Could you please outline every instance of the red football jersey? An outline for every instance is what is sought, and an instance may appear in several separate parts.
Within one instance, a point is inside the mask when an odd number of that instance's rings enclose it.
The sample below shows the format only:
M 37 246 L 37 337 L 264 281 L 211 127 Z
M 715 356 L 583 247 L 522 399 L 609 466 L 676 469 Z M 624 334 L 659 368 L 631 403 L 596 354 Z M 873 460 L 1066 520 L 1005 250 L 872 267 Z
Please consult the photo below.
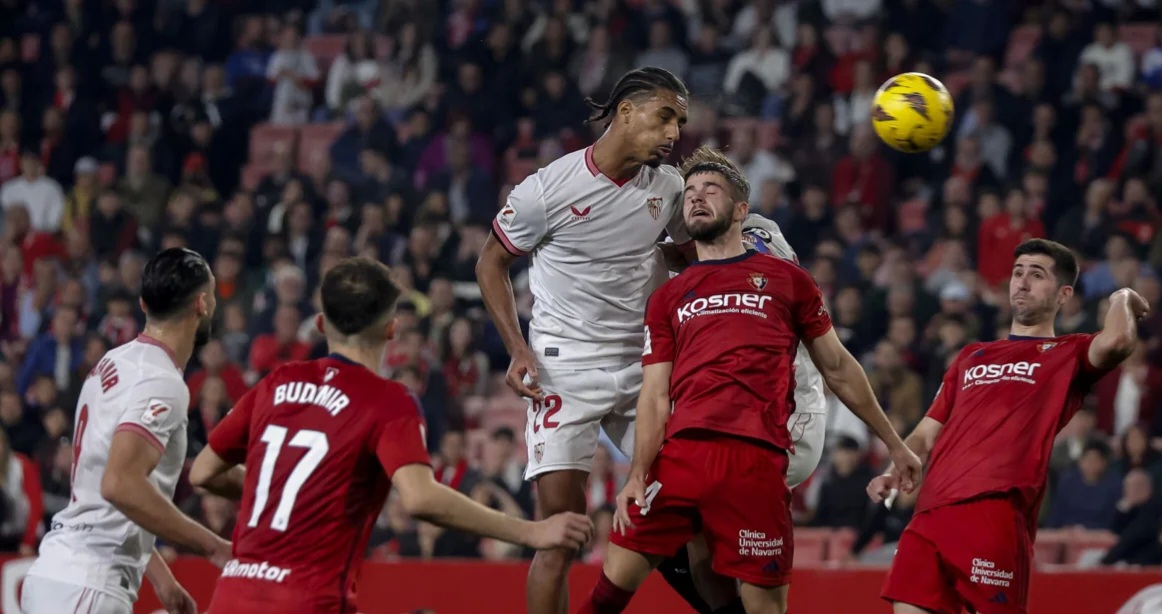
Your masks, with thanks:
M 246 465 L 245 485 L 233 539 L 233 560 L 225 566 L 217 590 L 223 601 L 262 594 L 297 604 L 297 612 L 354 612 L 355 587 L 371 530 L 390 490 L 390 476 L 403 465 L 429 463 L 421 414 L 417 401 L 404 387 L 334 353 L 325 359 L 285 364 L 266 377 L 242 399 L 209 436 L 209 446 L 225 460 Z
M 1088 351 L 1095 335 L 1075 334 L 1053 338 L 1011 337 L 1006 340 L 974 343 L 963 348 L 946 373 L 927 416 L 945 424 L 930 455 L 926 474 L 917 503 L 918 512 L 994 493 L 1012 493 L 1034 526 L 1046 482 L 1051 451 L 1056 435 L 1079 409 L 1092 384 L 1106 374 L 1089 363 Z
M 667 426 L 667 438 L 687 429 L 708 430 L 760 441 L 784 450 L 792 449 L 786 421 L 794 409 L 794 362 L 799 342 L 823 335 L 832 328 L 829 315 L 823 306 L 821 292 L 809 274 L 796 264 L 750 250 L 741 256 L 724 260 L 697 262 L 656 290 L 647 306 L 643 365 L 673 362 L 669 393 L 675 406 Z

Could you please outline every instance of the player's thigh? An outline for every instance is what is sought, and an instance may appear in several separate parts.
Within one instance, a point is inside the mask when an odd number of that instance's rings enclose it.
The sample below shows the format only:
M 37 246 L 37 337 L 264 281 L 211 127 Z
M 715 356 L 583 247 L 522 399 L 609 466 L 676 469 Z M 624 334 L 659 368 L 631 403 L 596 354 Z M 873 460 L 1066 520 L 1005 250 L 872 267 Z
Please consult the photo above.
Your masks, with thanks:
M 694 538 L 699 526 L 698 498 L 703 484 L 700 459 L 683 446 L 681 441 L 669 442 L 660 452 L 648 474 L 645 507 L 640 507 L 632 501 L 627 510 L 632 525 L 622 534 L 615 530 L 610 533 L 610 542 L 637 553 L 659 557 L 659 561 L 672 555 Z
M 946 573 L 954 577 L 957 594 L 979 614 L 1025 614 L 1032 555 L 1032 546 L 1027 524 L 1010 499 L 1002 497 L 988 498 L 932 510 L 930 526 L 920 526 L 921 531 L 931 530 L 931 538 L 938 547 L 945 564 Z
M 746 614 L 786 614 L 788 605 L 788 596 L 790 586 L 785 584 L 777 587 L 760 586 L 744 582 L 740 585 L 740 594 Z
M 528 460 L 525 477 L 530 480 L 546 473 L 568 470 L 589 472 L 598 441 L 601 421 L 610 412 L 616 401 L 616 394 L 612 387 L 612 378 L 609 372 L 600 369 L 572 370 L 542 368 L 539 372 L 538 381 L 543 391 L 543 398 L 539 401 L 527 400 L 526 442 L 528 449 Z
M 132 614 L 132 606 L 127 602 L 98 591 L 77 585 L 57 581 L 37 576 L 29 576 L 24 579 L 21 591 L 21 614 L 66 614 L 74 612 L 82 612 L 94 614 Z
M 789 419 L 788 427 L 794 447 L 794 453 L 790 455 L 787 476 L 787 483 L 790 488 L 794 488 L 805 481 L 817 468 L 823 455 L 826 431 L 826 413 L 795 412 Z
M 616 393 L 616 400 L 611 412 L 602 419 L 602 427 L 609 438 L 626 457 L 632 457 L 634 451 L 636 408 L 643 380 L 641 363 L 637 362 L 611 372 Z
M 703 492 L 699 501 L 704 530 L 711 553 L 713 570 L 718 574 L 759 586 L 773 588 L 789 583 L 793 558 L 793 533 L 790 505 L 791 493 L 784 480 L 788 459 L 785 453 L 741 440 L 717 439 L 707 445 L 701 455 L 710 488 Z
M 941 614 L 961 614 L 961 601 L 956 592 L 952 578 L 947 574 L 939 551 L 936 545 L 909 526 L 901 536 L 887 577 L 881 593 L 882 598 L 893 603 L 896 612 L 933 612 Z M 913 522 L 923 523 L 927 514 L 915 516 Z

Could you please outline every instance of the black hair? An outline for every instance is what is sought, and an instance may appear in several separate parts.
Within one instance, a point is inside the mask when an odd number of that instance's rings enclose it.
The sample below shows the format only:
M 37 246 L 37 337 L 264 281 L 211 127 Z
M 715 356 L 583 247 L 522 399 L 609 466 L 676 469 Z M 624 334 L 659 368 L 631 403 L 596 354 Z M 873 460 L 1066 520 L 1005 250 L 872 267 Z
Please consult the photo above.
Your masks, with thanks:
M 843 435 L 838 438 L 835 447 L 840 450 L 856 451 L 857 452 L 861 450 L 861 447 L 858 441 L 851 436 Z
M 667 70 L 657 67 L 643 67 L 628 72 L 619 79 L 605 103 L 599 103 L 589 96 L 583 101 L 594 111 L 584 123 L 588 124 L 606 119 L 615 111 L 620 102 L 626 99 L 639 100 L 642 95 L 655 93 L 659 91 L 669 91 L 688 99 L 689 94 L 685 84 L 678 78 Z
M 141 289 L 141 299 L 145 306 L 148 319 L 163 321 L 180 314 L 189 306 L 190 300 L 206 287 L 211 278 L 211 269 L 204 257 L 195 251 L 185 248 L 171 248 L 158 253 L 146 263 L 142 274 Z
M 343 259 L 325 274 L 321 287 L 323 312 L 328 322 L 341 334 L 347 336 L 357 335 L 366 332 L 369 328 L 382 322 L 393 310 L 401 292 L 392 280 L 390 271 L 383 263 L 360 257 Z
M 1082 453 L 1083 455 L 1091 451 L 1096 452 L 1104 459 L 1108 461 L 1112 455 L 1112 450 L 1109 444 L 1101 439 L 1094 438 L 1086 442 L 1083 447 Z
M 1060 286 L 1075 286 L 1077 282 L 1079 269 L 1077 258 L 1069 248 L 1059 243 L 1045 239 L 1035 238 L 1024 241 L 1015 249 L 1013 254 L 1014 260 L 1024 255 L 1045 255 L 1053 260 L 1053 272 Z
M 515 433 L 512 428 L 505 426 L 499 426 L 491 434 L 491 438 L 494 440 L 502 439 L 510 443 L 515 442 Z

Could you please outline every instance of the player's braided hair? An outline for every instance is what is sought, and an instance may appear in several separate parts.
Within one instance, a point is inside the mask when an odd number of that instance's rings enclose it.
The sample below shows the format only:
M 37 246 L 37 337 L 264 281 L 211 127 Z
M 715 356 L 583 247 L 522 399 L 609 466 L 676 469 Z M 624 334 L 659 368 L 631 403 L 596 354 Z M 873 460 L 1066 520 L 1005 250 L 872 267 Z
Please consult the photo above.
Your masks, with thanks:
M 736 201 L 748 201 L 750 196 L 750 186 L 748 181 L 731 161 L 721 152 L 716 149 L 704 145 L 699 147 L 688 157 L 683 160 L 681 167 L 681 172 L 684 180 L 697 173 L 704 172 L 713 172 L 721 174 L 731 186 Z
M 684 98 L 688 98 L 688 91 L 684 83 L 674 75 L 665 69 L 656 67 L 644 67 L 627 72 L 615 85 L 611 94 L 605 103 L 598 103 L 592 97 L 588 97 L 583 101 L 594 111 L 584 123 L 588 124 L 606 119 L 612 114 L 622 100 L 635 98 L 643 94 L 652 93 L 660 90 L 671 91 Z

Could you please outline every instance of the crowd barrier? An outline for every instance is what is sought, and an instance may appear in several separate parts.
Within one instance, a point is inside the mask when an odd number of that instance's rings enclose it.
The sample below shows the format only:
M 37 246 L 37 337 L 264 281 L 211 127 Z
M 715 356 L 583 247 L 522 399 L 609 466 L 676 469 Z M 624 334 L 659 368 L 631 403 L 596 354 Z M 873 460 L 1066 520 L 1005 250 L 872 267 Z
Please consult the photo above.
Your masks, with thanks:
M 444 561 L 426 562 L 370 563 L 365 566 L 360 588 L 360 608 L 364 614 L 406 614 L 418 609 L 430 609 L 439 614 L 518 614 L 524 611 L 524 586 L 528 564 Z M 1162 583 L 1162 569 L 1147 571 L 1038 571 L 1032 581 L 1029 614 L 1114 614 L 1131 596 L 1148 585 Z M 887 614 L 891 610 L 878 596 L 886 569 L 857 567 L 838 568 L 813 567 L 794 570 L 791 593 L 791 612 L 798 614 Z M 641 589 L 626 612 L 630 614 L 689 614 L 690 610 L 656 574 Z M 181 558 L 172 566 L 175 574 L 203 609 L 208 605 L 219 570 L 203 559 Z M 0 614 L 18 614 L 20 581 L 32 560 L 0 556 L 2 600 Z M 599 566 L 580 565 L 571 574 L 570 591 L 574 606 L 586 596 L 598 578 Z M 161 608 L 147 583 L 135 608 L 135 614 L 155 614 Z

